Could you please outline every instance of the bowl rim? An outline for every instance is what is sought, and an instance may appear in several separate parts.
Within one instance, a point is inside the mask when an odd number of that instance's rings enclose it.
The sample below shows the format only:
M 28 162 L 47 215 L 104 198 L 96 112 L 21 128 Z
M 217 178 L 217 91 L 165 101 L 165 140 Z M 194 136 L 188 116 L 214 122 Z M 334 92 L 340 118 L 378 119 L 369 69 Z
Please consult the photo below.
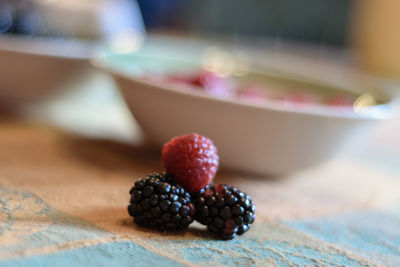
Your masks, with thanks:
M 123 78 L 143 85 L 152 87 L 163 91 L 167 91 L 175 94 L 184 95 L 216 102 L 263 110 L 282 112 L 289 114 L 294 114 L 319 117 L 345 119 L 355 121 L 377 121 L 387 119 L 392 116 L 392 105 L 394 101 L 394 97 L 388 96 L 389 100 L 385 103 L 365 108 L 362 112 L 358 113 L 341 108 L 324 105 L 316 105 L 312 108 L 300 108 L 297 106 L 284 106 L 273 101 L 268 101 L 261 103 L 256 103 L 238 98 L 223 98 L 214 96 L 198 90 L 193 90 L 193 87 L 189 85 L 158 82 L 144 79 L 138 76 L 132 75 L 112 67 L 106 61 L 107 56 L 100 58 L 92 58 L 89 63 L 96 68 L 107 72 L 113 76 Z M 299 81 L 306 83 L 324 85 L 322 81 L 305 79 L 301 77 L 293 77 L 293 74 L 288 80 Z M 278 77 L 283 73 L 274 74 L 263 72 L 251 72 L 263 75 Z M 340 87 L 341 91 L 346 88 Z
M 38 36 L 40 37 L 17 36 L 10 34 L 0 34 L 0 51 L 31 55 L 68 59 L 73 60 L 90 60 L 94 55 L 94 51 L 100 48 L 100 43 L 97 41 L 70 39 L 65 39 L 53 37 L 46 37 Z M 67 49 L 61 49 L 63 48 L 69 48 Z

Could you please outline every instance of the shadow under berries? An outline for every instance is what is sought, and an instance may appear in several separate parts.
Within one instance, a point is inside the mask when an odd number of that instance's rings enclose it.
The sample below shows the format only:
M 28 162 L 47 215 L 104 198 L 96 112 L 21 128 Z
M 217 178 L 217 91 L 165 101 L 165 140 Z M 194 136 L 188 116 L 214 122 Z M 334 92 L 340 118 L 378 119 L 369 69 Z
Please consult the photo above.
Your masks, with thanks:
M 134 222 L 132 218 L 126 218 L 117 222 L 122 226 L 130 229 L 134 229 L 135 231 L 139 231 L 144 234 L 150 234 L 154 238 L 166 238 L 173 237 L 174 239 L 189 240 L 202 239 L 215 240 L 217 236 L 207 231 L 206 227 L 189 226 L 188 228 L 181 230 L 166 230 L 162 231 L 148 227 L 144 227 L 139 225 Z

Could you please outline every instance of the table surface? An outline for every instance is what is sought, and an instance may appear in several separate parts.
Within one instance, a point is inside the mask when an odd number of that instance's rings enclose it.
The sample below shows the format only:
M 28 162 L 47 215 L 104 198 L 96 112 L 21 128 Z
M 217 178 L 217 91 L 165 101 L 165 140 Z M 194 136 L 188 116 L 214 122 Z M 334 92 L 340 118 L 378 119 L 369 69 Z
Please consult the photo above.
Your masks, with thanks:
M 203 226 L 195 223 L 182 233 L 161 233 L 141 228 L 133 224 L 127 212 L 128 192 L 135 180 L 161 168 L 159 153 L 154 153 L 140 145 L 140 131 L 107 77 L 97 76 L 86 81 L 85 90 L 71 91 L 51 101 L 26 107 L 22 116 L 2 116 L 0 127 L 0 266 L 147 266 L 152 263 L 157 266 L 214 265 L 218 266 L 313 265 L 377 265 L 400 266 L 400 124 L 398 120 L 387 121 L 378 126 L 366 142 L 360 142 L 355 150 L 346 150 L 330 161 L 315 168 L 276 178 L 264 178 L 224 171 L 217 173 L 216 182 L 233 184 L 251 195 L 257 206 L 257 220 L 248 233 L 231 241 L 216 240 L 208 234 Z M 101 83 L 101 88 L 95 85 Z

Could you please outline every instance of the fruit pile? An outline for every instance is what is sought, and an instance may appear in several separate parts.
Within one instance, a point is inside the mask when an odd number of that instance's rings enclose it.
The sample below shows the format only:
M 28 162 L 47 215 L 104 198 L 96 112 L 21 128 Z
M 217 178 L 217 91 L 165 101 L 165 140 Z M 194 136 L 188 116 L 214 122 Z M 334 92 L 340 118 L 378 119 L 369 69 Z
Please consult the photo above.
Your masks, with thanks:
M 164 82 L 173 83 L 179 85 L 188 85 L 194 89 L 202 91 L 208 94 L 219 98 L 230 99 L 237 99 L 252 103 L 262 104 L 269 103 L 279 104 L 286 107 L 307 108 L 315 107 L 317 105 L 322 105 L 351 110 L 358 96 L 347 94 L 341 92 L 311 91 L 301 87 L 296 88 L 292 88 L 288 86 L 278 86 L 274 84 L 266 86 L 259 82 L 240 84 L 237 80 L 230 77 L 220 77 L 215 73 L 207 71 L 199 71 L 201 72 L 191 74 L 171 75 L 161 76 L 153 74 L 143 78 L 156 82 Z
M 211 183 L 218 169 L 219 159 L 216 148 L 211 140 L 198 134 L 189 134 L 174 138 L 163 147 L 162 154 L 162 161 L 166 171 L 162 173 L 153 173 L 142 179 L 136 181 L 130 192 L 131 197 L 128 209 L 129 214 L 134 218 L 134 222 L 141 226 L 162 230 L 181 230 L 186 228 L 195 220 L 207 226 L 208 230 L 214 233 L 223 239 L 232 239 L 237 235 L 241 235 L 247 231 L 255 219 L 255 206 L 250 197 L 233 186 Z

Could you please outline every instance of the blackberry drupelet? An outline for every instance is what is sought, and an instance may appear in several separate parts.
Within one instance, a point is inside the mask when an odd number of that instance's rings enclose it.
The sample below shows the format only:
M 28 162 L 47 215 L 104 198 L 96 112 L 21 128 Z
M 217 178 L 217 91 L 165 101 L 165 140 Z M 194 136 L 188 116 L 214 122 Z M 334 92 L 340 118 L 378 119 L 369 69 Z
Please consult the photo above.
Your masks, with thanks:
M 169 174 L 163 173 L 153 173 L 144 178 L 136 181 L 130 192 L 131 196 L 130 203 L 128 207 L 128 211 L 131 216 L 134 217 L 134 222 L 141 226 L 153 228 L 163 231 L 164 230 L 172 230 L 185 229 L 194 219 L 195 209 L 193 204 L 191 201 L 191 195 L 181 186 L 173 182 Z
M 218 184 L 213 186 L 209 185 L 193 196 L 193 202 L 197 211 L 195 218 L 197 221 L 207 226 L 210 231 L 217 234 L 224 239 L 233 239 L 236 235 L 241 235 L 248 230 L 255 219 L 255 205 L 248 195 L 229 185 L 222 185 Z

